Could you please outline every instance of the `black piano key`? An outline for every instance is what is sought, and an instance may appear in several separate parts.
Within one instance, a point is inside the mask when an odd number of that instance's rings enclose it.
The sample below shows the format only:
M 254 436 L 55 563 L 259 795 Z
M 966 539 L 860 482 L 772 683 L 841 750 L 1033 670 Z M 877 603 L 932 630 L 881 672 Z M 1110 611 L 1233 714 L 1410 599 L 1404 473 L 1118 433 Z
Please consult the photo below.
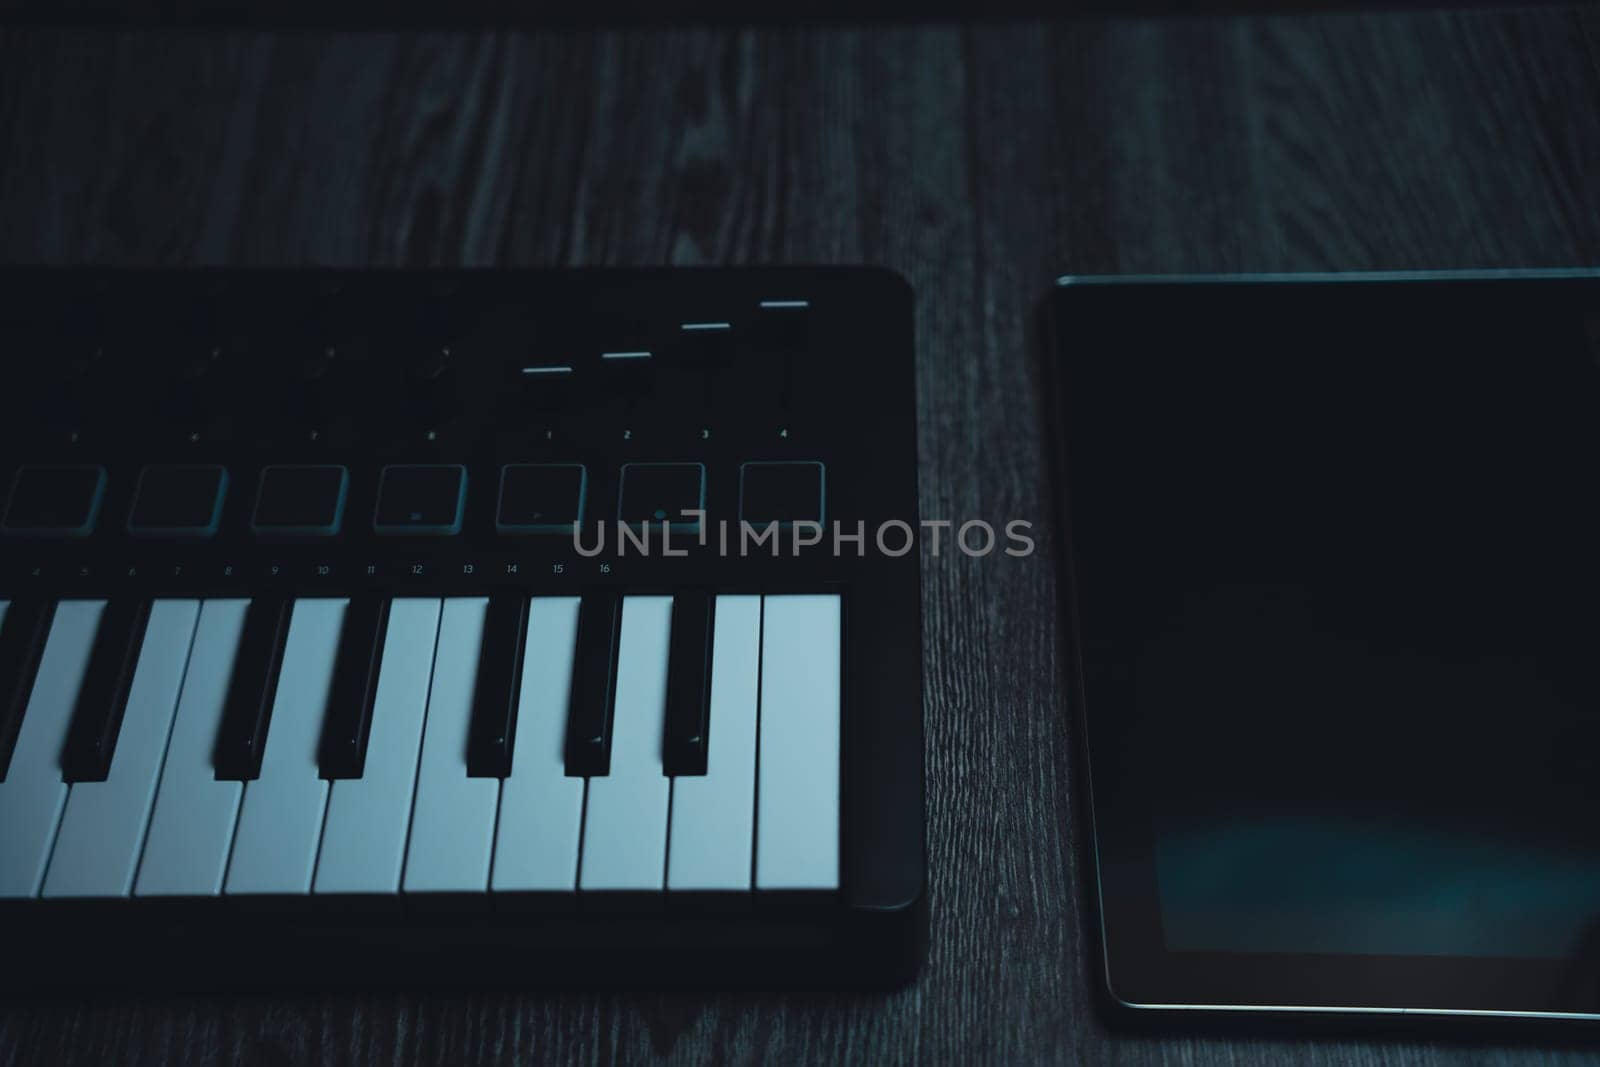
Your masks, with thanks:
M 346 608 L 330 691 L 328 709 L 319 748 L 319 774 L 328 779 L 356 779 L 363 775 L 391 601 L 386 596 L 368 595 L 353 598 Z
M 614 593 L 584 595 L 580 606 L 577 652 L 573 670 L 565 748 L 565 773 L 569 776 L 603 776 L 609 773 L 617 650 L 621 617 L 620 598 Z
M 528 601 L 524 595 L 498 592 L 490 598 L 480 652 L 469 737 L 467 773 L 469 777 L 508 777 L 511 772 L 517 709 L 524 652 Z
M 148 598 L 113 599 L 103 609 L 62 754 L 63 779 L 69 783 L 105 780 L 108 775 L 152 605 Z
M 10 602 L 0 623 L 0 780 L 4 782 L 39 664 L 48 630 L 54 615 L 55 603 L 51 601 L 24 599 Z
M 707 592 L 679 593 L 674 599 L 671 626 L 665 735 L 663 741 L 664 772 L 669 776 L 706 775 L 707 769 L 708 737 L 714 600 Z
M 228 690 L 214 754 L 215 776 L 217 780 L 249 781 L 258 778 L 292 606 L 288 598 L 264 597 L 253 600 L 248 609 Z

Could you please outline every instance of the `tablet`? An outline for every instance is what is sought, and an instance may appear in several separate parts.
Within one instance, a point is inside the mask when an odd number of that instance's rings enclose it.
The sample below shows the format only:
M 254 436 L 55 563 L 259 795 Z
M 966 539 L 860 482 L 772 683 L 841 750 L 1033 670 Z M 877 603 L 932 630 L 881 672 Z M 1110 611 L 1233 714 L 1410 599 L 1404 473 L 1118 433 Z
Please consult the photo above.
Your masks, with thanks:
M 1052 294 L 1051 390 L 1057 400 L 1073 695 L 1083 724 L 1106 982 L 1120 1005 L 1151 1009 L 1412 1012 L 1600 1019 L 1600 274 L 1567 272 L 1061 279 Z

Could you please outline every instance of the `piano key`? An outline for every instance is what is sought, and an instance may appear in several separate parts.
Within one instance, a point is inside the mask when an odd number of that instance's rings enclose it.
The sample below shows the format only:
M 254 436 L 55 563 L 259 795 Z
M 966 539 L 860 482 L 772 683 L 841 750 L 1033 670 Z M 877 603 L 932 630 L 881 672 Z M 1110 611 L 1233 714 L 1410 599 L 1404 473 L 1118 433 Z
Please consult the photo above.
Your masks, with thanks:
M 502 784 L 491 888 L 496 891 L 573 891 L 576 886 L 586 780 L 566 775 L 564 755 L 566 724 L 578 642 L 580 602 L 578 597 L 533 598 L 530 602 L 516 725 L 516 763 Z
M 291 601 L 278 597 L 261 597 L 250 601 L 228 687 L 223 718 L 215 739 L 214 768 L 218 780 L 246 781 L 257 777 L 261 765 L 263 745 L 272 712 L 290 619 Z
M 709 711 L 713 605 L 711 597 L 706 592 L 694 591 L 679 594 L 674 598 L 669 673 L 667 719 L 663 748 L 666 773 L 670 776 L 706 774 L 707 719 Z
M 405 892 L 485 891 L 488 882 L 500 785 L 499 779 L 468 777 L 466 763 L 473 695 L 489 599 L 481 598 L 448 598 L 444 601 L 435 657 L 403 884 Z
M 498 593 L 490 598 L 477 670 L 467 765 L 469 776 L 503 778 L 511 773 L 527 607 L 527 597 L 514 593 Z
M 564 750 L 566 775 L 583 777 L 608 774 L 612 741 L 613 696 L 616 674 L 616 651 L 621 618 L 619 598 L 610 592 L 584 595 L 580 606 L 576 661 L 573 668 L 572 689 Z
M 139 654 L 151 609 L 151 602 L 144 597 L 113 599 L 103 613 L 62 755 L 63 778 L 69 783 L 105 781 L 121 728 Z
M 0 897 L 32 897 L 38 894 L 69 788 L 61 776 L 60 755 L 106 601 L 101 600 L 63 600 L 58 604 L 22 720 L 6 780 L 0 784 Z
M 34 599 L 0 601 L 0 782 L 5 781 L 28 697 L 31 691 L 55 607 L 53 602 Z
M 221 891 L 243 790 L 242 781 L 217 778 L 213 762 L 216 739 L 223 724 L 230 679 L 241 653 L 250 604 L 246 599 L 215 599 L 202 604 L 177 707 L 134 890 L 136 896 L 217 896 Z
M 763 610 L 755 881 L 757 889 L 836 889 L 839 883 L 841 659 L 841 607 L 838 595 L 765 596 Z
M 120 736 L 103 780 L 79 781 L 72 785 L 42 891 L 45 897 L 126 897 L 131 891 L 152 808 L 200 610 L 199 600 L 157 600 L 151 605 L 127 695 Z M 101 624 L 102 634 L 116 606 L 113 602 Z
M 664 882 L 670 784 L 662 766 L 661 739 L 664 731 L 672 599 L 665 596 L 631 596 L 623 598 L 610 773 L 589 779 L 578 886 L 583 890 L 661 890 Z
M 360 776 L 333 782 L 314 881 L 315 893 L 394 893 L 399 890 L 404 861 L 438 629 L 441 603 L 438 599 L 401 598 L 393 601 L 388 614 L 364 768 Z
M 246 784 L 224 890 L 229 895 L 275 893 L 302 894 L 310 891 L 325 810 L 329 781 L 320 777 L 317 756 L 334 670 L 334 660 L 348 600 L 336 598 L 301 598 L 293 606 L 281 673 L 258 777 Z
M 367 595 L 352 600 L 346 611 L 339 642 L 328 710 L 319 747 L 319 773 L 329 779 L 354 779 L 362 776 L 378 683 L 380 660 L 383 656 L 390 604 L 387 596 Z
M 667 889 L 675 890 L 749 891 L 751 884 L 755 813 L 757 716 L 761 643 L 762 604 L 759 596 L 720 596 L 716 598 L 710 693 L 710 720 L 716 727 L 715 744 L 708 748 L 704 775 L 673 778 L 668 856 Z

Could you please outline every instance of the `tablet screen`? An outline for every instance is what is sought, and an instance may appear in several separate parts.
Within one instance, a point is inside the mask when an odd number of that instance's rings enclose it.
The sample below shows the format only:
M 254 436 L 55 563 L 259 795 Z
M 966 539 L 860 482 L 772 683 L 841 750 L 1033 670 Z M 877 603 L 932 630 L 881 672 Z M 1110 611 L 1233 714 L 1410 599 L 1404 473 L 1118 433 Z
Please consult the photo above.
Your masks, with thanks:
M 1308 1003 L 1498 1009 L 1511 974 L 1539 973 L 1523 1009 L 1583 1006 L 1585 983 L 1600 980 L 1600 368 L 1579 284 L 1398 283 L 1084 287 L 1061 306 L 1067 485 L 1084 700 L 1103 873 L 1149 884 L 1106 886 L 1144 905 L 1106 912 L 1113 975 L 1123 931 L 1148 972 L 1206 974 L 1205 958 L 1217 960 L 1218 981 L 1178 995 L 1195 1000 L 1233 988 L 1284 994 L 1313 975 Z M 1439 975 L 1455 960 L 1449 995 L 1380 965 L 1399 956 L 1432 960 Z M 1368 978 L 1335 983 L 1341 957 Z M 1469 990 L 1475 968 L 1491 979 Z

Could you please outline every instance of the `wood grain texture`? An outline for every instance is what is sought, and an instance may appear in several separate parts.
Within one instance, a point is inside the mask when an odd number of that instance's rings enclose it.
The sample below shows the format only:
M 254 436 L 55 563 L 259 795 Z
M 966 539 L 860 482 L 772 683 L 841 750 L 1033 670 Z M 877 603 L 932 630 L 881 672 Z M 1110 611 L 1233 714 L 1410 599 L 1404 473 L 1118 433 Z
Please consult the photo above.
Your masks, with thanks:
M 1126 1033 L 1096 1013 L 1092 943 L 1086 938 L 1073 742 L 1058 664 L 1050 480 L 1043 457 L 1034 310 L 1057 272 L 1271 270 L 1588 264 L 1600 259 L 1600 19 L 1591 12 L 1544 12 L 875 28 L 577 31 L 530 34 L 129 34 L 11 30 L 0 38 L 0 256 L 8 263 L 299 265 L 869 262 L 896 267 L 916 286 L 923 516 L 1031 517 L 1047 527 L 1031 560 L 927 559 L 924 588 L 932 932 L 928 965 L 914 987 L 883 996 L 642 994 L 137 997 L 21 1001 L 0 1007 L 0 1063 L 827 1063 L 974 1062 L 1283 1063 L 1594 1062 L 1582 1049 L 1450 1045 L 1418 1038 L 1292 1040 L 1265 1036 Z

